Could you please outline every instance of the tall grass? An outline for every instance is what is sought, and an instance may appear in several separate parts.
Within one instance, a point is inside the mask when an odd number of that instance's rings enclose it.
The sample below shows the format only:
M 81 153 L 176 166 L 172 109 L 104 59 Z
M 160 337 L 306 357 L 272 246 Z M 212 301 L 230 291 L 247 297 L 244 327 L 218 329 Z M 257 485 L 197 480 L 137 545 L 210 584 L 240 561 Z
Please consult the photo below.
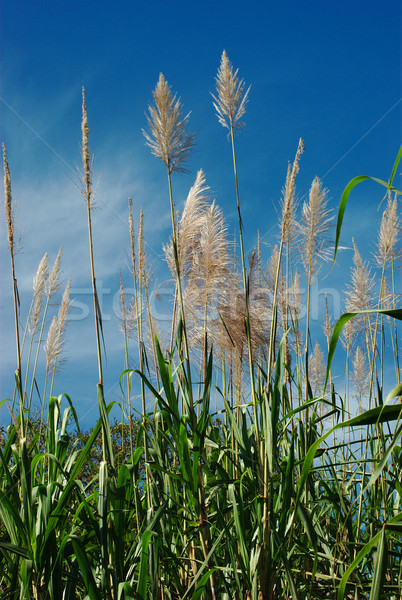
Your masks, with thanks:
M 199 171 L 181 215 L 175 213 L 172 176 L 183 171 L 194 142 L 180 104 L 162 74 L 154 91 L 145 138 L 152 151 L 164 164 L 168 175 L 167 204 L 172 220 L 172 236 L 164 251 L 175 282 L 170 340 L 164 351 L 149 304 L 150 275 L 144 246 L 142 216 L 136 230 L 130 198 L 128 212 L 130 259 L 135 295 L 129 304 L 120 274 L 124 368 L 120 381 L 122 392 L 122 421 L 112 428 L 103 391 L 102 321 L 97 294 L 93 254 L 92 205 L 92 160 L 89 153 L 87 105 L 84 91 L 82 128 L 83 192 L 87 205 L 90 256 L 99 378 L 97 388 L 100 416 L 89 435 L 82 436 L 74 407 L 68 395 L 47 398 L 45 382 L 39 423 L 33 412 L 33 394 L 42 375 L 29 366 L 34 339 L 40 348 L 48 322 L 49 301 L 57 292 L 60 254 L 50 275 L 45 256 L 38 270 L 28 322 L 29 350 L 21 346 L 10 169 L 4 148 L 5 196 L 15 309 L 17 360 L 16 376 L 19 410 L 12 409 L 12 419 L 0 446 L 0 598 L 71 599 L 246 599 L 251 600 L 343 598 L 402 600 L 402 482 L 401 421 L 399 357 L 397 283 L 399 221 L 397 207 L 399 192 L 392 183 L 402 152 L 401 148 L 388 181 L 374 180 L 385 187 L 388 198 L 380 227 L 376 265 L 365 265 L 355 243 L 354 266 L 346 283 L 346 311 L 334 324 L 326 304 L 325 332 L 327 357 L 311 335 L 311 290 L 329 256 L 329 238 L 332 218 L 322 183 L 315 177 L 305 204 L 297 206 L 296 182 L 304 143 L 300 140 L 293 163 L 289 163 L 278 222 L 279 241 L 264 267 L 260 243 L 248 258 L 245 254 L 241 210 L 241 166 L 236 162 L 235 142 L 240 119 L 244 117 L 248 93 L 224 51 L 216 79 L 217 89 L 213 99 L 220 123 L 228 129 L 234 168 L 234 201 L 237 207 L 241 261 L 238 267 L 237 246 L 230 244 L 223 213 L 211 199 L 204 172 Z M 52 391 L 68 314 L 68 285 L 58 314 L 50 324 L 46 345 L 48 361 L 44 381 L 50 376 Z M 346 351 L 345 386 L 336 392 L 333 361 L 341 339 Z M 348 183 L 341 199 L 335 234 L 334 261 L 350 193 L 366 176 Z M 140 370 L 130 370 L 128 350 L 136 328 Z M 141 419 L 135 419 L 131 403 L 138 387 L 142 400 Z M 299 289 L 303 280 L 307 288 L 306 317 L 301 318 Z M 387 381 L 386 352 L 390 352 L 395 366 L 395 381 Z M 352 416 L 352 395 L 360 412 Z M 22 369 L 22 358 L 27 354 L 27 369 Z

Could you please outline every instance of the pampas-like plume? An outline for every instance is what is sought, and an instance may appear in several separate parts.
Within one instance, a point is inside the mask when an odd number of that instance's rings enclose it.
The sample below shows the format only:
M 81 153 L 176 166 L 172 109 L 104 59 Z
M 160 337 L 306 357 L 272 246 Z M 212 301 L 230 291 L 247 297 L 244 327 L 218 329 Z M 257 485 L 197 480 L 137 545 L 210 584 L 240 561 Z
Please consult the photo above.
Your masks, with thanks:
M 276 302 L 280 308 L 284 308 L 286 304 L 286 287 L 281 265 L 280 264 L 280 254 L 278 246 L 276 244 L 272 251 L 270 258 L 268 259 L 266 273 L 266 283 L 271 299 L 271 306 L 273 305 L 275 298 L 276 293 Z M 279 269 L 278 283 L 276 287 L 276 281 L 278 270 Z
M 143 131 L 147 144 L 151 149 L 152 153 L 164 163 L 170 174 L 174 171 L 179 172 L 187 172 L 183 165 L 188 159 L 195 142 L 195 134 L 187 135 L 187 128 L 189 115 L 182 117 L 182 108 L 180 99 L 176 99 L 176 94 L 173 96 L 169 85 L 161 72 L 156 88 L 153 92 L 154 105 L 149 105 L 148 109 L 149 113 L 147 117 L 150 133 Z
M 332 219 L 330 215 L 330 211 L 327 207 L 328 202 L 327 197 L 327 190 L 322 188 L 321 181 L 316 177 L 311 186 L 309 196 L 309 200 L 303 204 L 302 213 L 302 221 L 299 226 L 301 238 L 301 255 L 304 267 L 311 282 L 318 269 L 318 261 L 328 259 L 328 242 L 325 237 L 330 227 Z
M 60 267 L 62 251 L 62 247 L 60 246 L 59 250 L 57 255 L 52 269 L 49 275 L 48 281 L 47 292 L 49 298 L 54 297 L 59 291 L 61 287 L 61 282 L 59 281 L 61 268 Z
M 222 54 L 220 66 L 217 73 L 216 82 L 217 96 L 211 94 L 214 100 L 213 104 L 216 110 L 219 121 L 222 125 L 230 130 L 233 128 L 238 128 L 243 125 L 240 120 L 245 113 L 250 87 L 244 93 L 244 81 L 237 78 L 238 70 L 234 71 L 231 63 L 225 50 Z
M 199 334 L 203 338 L 207 331 L 210 338 L 214 336 L 207 326 L 217 317 L 216 308 L 220 303 L 225 284 L 229 276 L 229 257 L 226 236 L 226 229 L 222 212 L 214 203 L 205 211 L 204 218 L 198 233 L 197 240 L 193 238 L 192 254 L 188 258 L 188 263 L 192 265 L 188 272 L 185 299 L 186 311 L 195 317 L 194 322 L 197 328 L 198 321 Z
M 356 332 L 356 317 L 346 322 L 342 329 L 341 337 L 340 337 L 343 348 L 348 352 L 352 346 L 355 340 Z
M 321 392 L 324 383 L 326 368 L 326 362 L 322 351 L 317 341 L 316 343 L 313 352 L 309 357 L 309 381 L 313 394 L 316 395 Z
M 353 380 L 355 388 L 355 395 L 358 402 L 358 409 L 359 413 L 363 411 L 363 398 L 367 393 L 369 389 L 369 370 L 367 364 L 364 353 L 359 345 L 356 349 L 355 354 L 353 358 Z
M 136 263 L 135 242 L 135 238 L 134 225 L 132 213 L 132 199 L 131 196 L 128 200 L 129 210 L 129 228 L 130 240 L 131 260 L 131 264 L 130 266 L 133 274 L 136 278 Z
M 217 323 L 216 328 L 219 338 L 220 348 L 229 350 L 234 346 L 239 356 L 244 360 L 248 342 L 245 326 L 246 311 L 243 291 L 240 286 L 239 275 L 235 272 L 231 272 L 223 292 L 221 303 L 219 307 L 219 314 L 225 329 L 219 333 Z M 250 330 L 251 342 L 254 353 L 253 360 L 257 359 L 258 351 L 265 355 L 269 342 L 269 323 L 272 316 L 271 307 L 266 288 L 261 285 L 259 280 L 257 251 L 253 251 L 249 258 L 249 292 L 250 296 L 249 315 L 252 326 Z
M 48 256 L 46 252 L 39 264 L 33 283 L 34 297 L 34 305 L 31 317 L 30 324 L 31 335 L 33 336 L 39 323 L 42 307 L 43 294 L 44 294 L 48 277 Z
M 327 346 L 329 347 L 334 327 L 333 320 L 330 314 L 329 315 L 328 306 L 327 295 L 325 295 L 325 304 L 326 308 L 325 315 L 325 319 L 322 328 L 327 341 Z
M 296 212 L 295 189 L 296 191 L 295 183 L 297 174 L 299 170 L 299 163 L 301 155 L 305 149 L 303 138 L 300 138 L 293 165 L 289 163 L 283 196 L 281 203 L 281 217 L 280 221 L 281 233 L 281 238 L 285 244 L 293 239 L 296 229 L 296 221 L 295 216 Z
M 351 282 L 347 285 L 347 289 L 345 293 L 346 297 L 346 310 L 349 312 L 355 312 L 372 309 L 374 308 L 374 292 L 375 278 L 371 274 L 370 269 L 362 259 L 353 238 L 354 251 L 353 266 L 351 272 Z M 351 331 L 351 336 L 360 334 L 364 326 L 366 327 L 366 332 L 371 322 L 369 316 L 360 315 L 356 317 L 351 321 L 348 322 L 352 324 L 347 328 Z M 351 338 L 349 341 L 353 341 Z
M 298 271 L 296 270 L 294 277 L 293 282 L 289 290 L 289 308 L 291 317 L 295 323 L 298 320 L 301 308 L 301 302 L 302 292 L 300 288 L 300 276 Z
M 145 248 L 144 237 L 143 214 L 143 210 L 141 205 L 140 210 L 140 216 L 138 232 L 138 269 L 140 281 L 141 281 L 145 291 L 147 293 L 152 274 L 150 269 L 148 256 Z
M 374 308 L 374 299 L 373 295 L 374 283 L 374 279 L 366 263 L 364 263 L 358 250 L 354 240 L 353 239 L 354 251 L 354 256 L 353 261 L 354 265 L 352 269 L 352 276 L 350 284 L 348 284 L 346 294 L 346 308 L 348 312 L 366 310 Z
M 206 176 L 201 168 L 197 173 L 196 179 L 194 184 L 190 190 L 181 217 L 178 222 L 178 246 L 177 251 L 180 274 L 184 278 L 192 271 L 192 257 L 196 254 L 199 243 L 200 232 L 205 220 L 205 214 L 209 205 L 209 187 L 206 183 Z M 173 244 L 171 239 L 170 244 L 164 247 L 165 255 L 170 270 L 174 277 L 176 268 L 173 248 Z
M 49 374 L 52 366 L 56 361 L 58 357 L 61 352 L 61 347 L 59 342 L 57 318 L 55 315 L 52 320 L 48 331 L 48 335 L 45 344 L 44 348 L 46 356 L 46 373 Z
M 25 437 L 24 408 L 24 399 L 21 384 L 22 380 L 21 363 L 21 350 L 19 328 L 19 298 L 14 259 L 15 251 L 14 238 L 15 230 L 13 209 L 12 200 L 10 172 L 7 157 L 7 153 L 5 145 L 3 143 L 4 184 L 6 220 L 7 224 L 8 240 L 10 252 L 12 280 L 13 284 L 13 293 L 14 315 L 16 341 L 17 363 L 16 377 L 20 403 L 21 437 Z
M 42 293 L 46 286 L 48 275 L 48 255 L 49 254 L 45 253 L 40 262 L 38 266 L 36 274 L 33 281 L 33 285 L 34 297 Z
M 187 326 L 192 327 L 192 339 L 197 344 L 202 344 L 207 331 L 208 337 L 214 339 L 214 327 L 209 328 L 209 324 L 217 317 L 216 311 L 210 309 L 211 305 L 217 306 L 222 300 L 223 288 L 229 276 L 229 263 L 228 246 L 226 236 L 226 227 L 222 211 L 214 202 L 209 203 L 209 188 L 203 171 L 199 170 L 194 184 L 190 190 L 181 217 L 178 221 L 177 234 L 178 243 L 177 248 L 177 256 L 182 280 L 186 285 L 183 295 L 187 318 Z M 176 267 L 172 239 L 170 244 L 164 248 L 167 262 L 174 276 Z
M 82 88 L 82 153 L 83 169 L 84 173 L 83 178 L 83 187 L 82 192 L 87 205 L 88 229 L 90 261 L 94 307 L 94 314 L 98 362 L 99 384 L 103 387 L 103 375 L 101 345 L 100 340 L 102 321 L 102 317 L 97 294 L 94 261 L 92 230 L 91 211 L 93 206 L 92 181 L 92 160 L 90 157 L 88 137 L 90 131 L 88 125 L 86 98 L 84 88 Z M 105 433 L 102 428 L 102 447 L 104 461 L 106 458 Z
M 82 122 L 81 126 L 82 132 L 82 150 L 83 172 L 84 183 L 83 194 L 87 202 L 88 209 L 91 205 L 92 185 L 92 162 L 89 150 L 88 138 L 90 131 L 88 124 L 85 90 L 83 86 L 82 91 Z
M 398 213 L 398 198 L 396 192 L 392 201 L 391 191 L 389 192 L 387 205 L 384 211 L 381 222 L 377 246 L 377 251 L 375 255 L 375 260 L 379 267 L 385 266 L 387 262 L 395 253 L 395 249 L 400 231 L 400 221 Z
M 136 316 L 135 301 L 128 302 L 127 295 L 124 289 L 121 270 L 120 271 L 120 283 L 119 300 L 121 315 L 118 319 L 120 329 L 124 336 L 128 338 L 132 335 L 132 332 L 135 327 L 136 323 Z
M 70 308 L 70 300 L 69 296 L 70 292 L 70 279 L 69 279 L 63 295 L 57 318 L 54 316 L 50 326 L 44 349 L 46 356 L 46 372 L 48 375 L 51 369 L 55 370 L 57 365 L 59 365 L 64 343 L 64 336 L 68 321 L 68 316 Z
M 6 148 L 3 142 L 2 148 L 3 150 L 4 180 L 5 208 L 6 221 L 9 247 L 11 255 L 14 256 L 15 253 L 14 242 L 15 229 L 14 214 L 12 199 L 11 184 L 11 180 Z

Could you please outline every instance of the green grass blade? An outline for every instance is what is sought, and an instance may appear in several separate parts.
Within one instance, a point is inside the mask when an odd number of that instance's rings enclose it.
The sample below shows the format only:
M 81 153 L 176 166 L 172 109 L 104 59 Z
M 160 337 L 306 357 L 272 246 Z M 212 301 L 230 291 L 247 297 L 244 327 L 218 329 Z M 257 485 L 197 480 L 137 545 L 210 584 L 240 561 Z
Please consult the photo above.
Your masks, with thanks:
M 202 596 L 206 590 L 207 584 L 209 580 L 211 575 L 218 569 L 214 568 L 208 571 L 203 575 L 196 588 L 191 598 L 191 600 L 200 600 Z
M 374 569 L 372 586 L 370 592 L 369 600 L 381 600 L 383 589 L 384 579 L 387 567 L 387 543 L 385 527 L 383 527 L 380 534 L 374 565 Z
M 149 544 L 152 537 L 153 533 L 152 531 L 146 530 L 142 536 L 141 543 L 141 555 L 139 571 L 136 594 L 139 600 L 146 600 L 147 596 L 148 575 L 149 569 Z
M 324 386 L 324 390 L 326 389 L 333 358 L 340 334 L 345 324 L 351 319 L 356 316 L 368 314 L 384 314 L 398 320 L 402 320 L 402 309 L 374 309 L 372 310 L 365 310 L 358 312 L 351 312 L 345 313 L 339 318 L 334 327 L 329 347 L 327 366 L 325 381 Z
M 378 178 L 367 176 L 357 176 L 350 181 L 344 190 L 341 197 L 338 213 L 336 229 L 336 234 L 334 250 L 333 265 L 336 259 L 342 225 L 347 202 L 351 191 L 360 183 L 366 180 L 372 180 L 389 189 L 390 189 L 400 194 L 402 193 L 391 185 L 393 180 L 399 163 L 402 156 L 402 146 L 401 146 L 394 164 L 389 182 L 386 182 Z
M 102 430 L 104 442 L 106 447 L 107 453 L 110 463 L 113 469 L 114 467 L 114 459 L 113 446 L 111 436 L 110 425 L 108 416 L 108 412 L 105 401 L 103 389 L 103 385 L 98 382 L 97 387 L 98 401 L 100 414 L 102 425 Z M 115 403 L 111 403 L 112 405 Z
M 79 565 L 82 577 L 90 600 L 104 600 L 96 584 L 91 565 L 89 561 L 87 553 L 80 540 L 77 536 L 71 535 L 70 537 L 76 558 Z

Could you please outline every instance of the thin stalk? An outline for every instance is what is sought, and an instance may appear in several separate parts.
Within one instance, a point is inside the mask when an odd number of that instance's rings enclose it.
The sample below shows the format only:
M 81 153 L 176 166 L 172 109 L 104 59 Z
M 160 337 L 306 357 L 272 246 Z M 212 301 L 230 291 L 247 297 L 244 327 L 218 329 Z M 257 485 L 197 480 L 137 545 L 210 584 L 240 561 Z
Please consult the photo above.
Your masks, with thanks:
M 100 327 L 101 317 L 96 285 L 93 247 L 92 224 L 91 220 L 92 198 L 92 172 L 91 161 L 89 152 L 88 137 L 89 132 L 86 105 L 85 91 L 83 87 L 82 94 L 83 99 L 82 106 L 83 115 L 82 120 L 82 152 L 84 179 L 83 195 L 87 206 L 88 232 L 92 289 L 93 295 L 95 324 L 99 379 L 98 384 L 102 392 L 103 401 L 103 377 L 102 360 L 100 336 Z M 102 426 L 102 451 L 103 461 L 106 461 L 106 444 L 104 428 Z
M 176 276 L 179 310 L 182 323 L 183 339 L 179 341 L 184 343 L 184 359 L 186 363 L 186 371 L 188 386 L 190 409 L 192 412 L 193 406 L 192 379 L 189 358 L 189 353 L 185 319 L 184 304 L 181 283 L 180 268 L 178 256 L 177 237 L 176 224 L 172 189 L 171 172 L 167 167 L 170 205 L 171 207 L 172 229 L 172 240 L 176 271 Z M 181 353 L 181 348 L 179 348 L 179 356 Z
M 25 438 L 24 400 L 24 396 L 22 390 L 22 379 L 21 354 L 19 324 L 19 311 L 20 307 L 14 257 L 15 253 L 14 240 L 14 236 L 15 230 L 11 188 L 11 180 L 7 156 L 6 146 L 3 143 L 4 186 L 5 200 L 5 208 L 7 225 L 9 249 L 10 253 L 13 288 L 13 300 L 16 344 L 17 362 L 17 368 L 15 373 L 20 404 L 21 437 Z
M 249 306 L 249 298 L 247 278 L 245 262 L 243 236 L 243 227 L 240 207 L 238 183 L 234 133 L 234 124 L 231 119 L 231 129 L 230 127 L 232 150 L 235 184 L 239 227 L 240 243 L 242 266 L 243 284 L 245 297 L 246 319 L 246 333 L 250 374 L 251 391 L 254 417 L 256 442 L 258 448 L 260 444 L 260 439 L 258 421 L 257 403 L 255 389 L 255 382 L 251 340 L 251 328 Z
M 88 227 L 88 234 L 90 255 L 91 275 L 93 296 L 96 338 L 98 365 L 99 384 L 103 385 L 103 378 L 102 357 L 101 353 L 100 330 L 100 321 L 99 308 L 97 293 L 95 273 L 93 249 L 92 228 L 91 217 L 90 192 L 87 196 L 87 205 Z
M 141 299 L 141 277 L 137 277 L 137 264 L 135 251 L 134 228 L 132 214 L 132 202 L 130 197 L 129 204 L 130 243 L 131 247 L 131 262 L 134 286 L 134 294 L 135 310 L 137 325 L 137 339 L 141 374 L 144 372 L 143 358 L 142 319 L 142 312 L 140 307 Z M 146 406 L 145 387 L 143 378 L 141 378 L 142 420 L 145 467 L 146 485 L 148 504 L 150 506 L 150 492 L 149 479 L 148 456 L 148 446 L 146 432 Z M 131 398 L 130 401 L 130 435 L 132 439 L 131 411 Z
M 399 363 L 398 342 L 397 327 L 396 322 L 396 318 L 393 321 L 394 326 L 395 344 L 395 350 L 394 354 L 396 367 L 396 371 L 397 381 L 400 385 L 400 372 Z M 394 260 L 392 255 L 391 260 L 391 264 L 392 286 L 392 290 L 393 308 L 396 309 L 395 292 L 395 283 Z M 402 396 L 399 401 L 402 403 Z

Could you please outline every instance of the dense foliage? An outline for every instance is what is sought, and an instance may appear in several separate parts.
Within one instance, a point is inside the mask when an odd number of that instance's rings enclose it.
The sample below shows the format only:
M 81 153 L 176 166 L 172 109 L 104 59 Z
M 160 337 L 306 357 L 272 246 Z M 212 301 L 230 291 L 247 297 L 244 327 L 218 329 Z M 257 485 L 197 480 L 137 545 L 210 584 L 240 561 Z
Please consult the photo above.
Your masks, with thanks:
M 59 288 L 57 263 L 50 273 L 44 256 L 35 279 L 34 296 L 24 336 L 20 332 L 10 172 L 4 148 L 6 210 L 15 304 L 17 352 L 16 391 L 10 426 L 0 432 L 0 599 L 83 599 L 238 600 L 402 599 L 402 493 L 401 404 L 395 401 L 401 394 L 397 322 L 402 319 L 395 288 L 397 261 L 398 191 L 391 186 L 402 152 L 401 148 L 388 183 L 377 180 L 388 192 L 378 242 L 377 265 L 381 275 L 377 285 L 355 246 L 354 265 L 347 293 L 346 312 L 334 325 L 328 313 L 324 326 L 328 358 L 310 339 L 310 290 L 329 251 L 330 213 L 324 188 L 316 177 L 299 216 L 294 186 L 304 145 L 301 139 L 294 162 L 289 165 L 281 206 L 279 242 L 263 269 L 260 244 L 248 258 L 244 253 L 234 134 L 245 112 L 248 93 L 223 52 L 214 100 L 220 123 L 228 130 L 233 156 L 241 260 L 232 259 L 222 212 L 209 198 L 204 174 L 200 170 L 181 215 L 176 216 L 170 176 L 182 170 L 194 142 L 178 101 L 161 74 L 154 92 L 154 103 L 149 109 L 147 143 L 167 168 L 173 235 L 164 251 L 175 282 L 170 332 L 157 333 L 148 298 L 150 276 L 144 248 L 141 215 L 137 235 L 129 201 L 130 250 L 135 297 L 130 305 L 121 280 L 121 327 L 124 339 L 125 367 L 120 379 L 122 420 L 111 425 L 103 390 L 101 315 L 97 296 L 91 222 L 93 204 L 92 173 L 86 100 L 84 91 L 82 128 L 83 194 L 87 203 L 99 379 L 95 394 L 99 404 L 99 420 L 90 432 L 82 433 L 70 397 L 52 395 L 68 315 L 68 285 L 57 317 L 51 323 L 45 345 L 47 365 L 39 415 L 32 408 L 40 377 L 30 350 L 41 347 L 48 305 Z M 340 338 L 346 351 L 345 387 L 337 393 L 333 385 L 332 360 Z M 362 178 L 348 184 L 341 199 L 335 237 L 335 255 L 349 194 Z M 306 318 L 301 319 L 296 264 L 301 268 L 307 289 Z M 129 369 L 128 347 L 136 333 L 140 370 Z M 141 388 L 142 414 L 134 419 L 131 405 L 135 387 Z M 395 382 L 384 382 L 384 357 L 395 363 Z M 360 413 L 351 417 L 349 384 L 353 386 Z M 162 344 L 163 333 L 171 338 Z M 22 357 L 28 356 L 25 372 Z

